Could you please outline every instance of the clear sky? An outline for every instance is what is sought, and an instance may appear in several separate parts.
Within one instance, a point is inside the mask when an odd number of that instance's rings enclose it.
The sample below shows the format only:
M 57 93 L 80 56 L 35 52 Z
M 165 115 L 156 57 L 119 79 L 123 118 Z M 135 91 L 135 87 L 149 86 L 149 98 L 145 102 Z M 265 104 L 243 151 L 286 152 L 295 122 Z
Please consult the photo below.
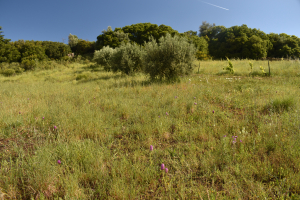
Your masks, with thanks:
M 109 26 L 113 28 L 139 23 L 144 23 L 148 22 L 159 25 L 163 24 L 170 26 L 181 33 L 191 30 L 195 31 L 199 31 L 199 26 L 205 21 L 228 27 L 245 24 L 251 28 L 256 28 L 268 33 L 284 33 L 300 37 L 300 0 L 226 0 L 125 0 L 38 0 L 0 0 L 0 24 L 5 38 L 15 41 L 21 39 L 27 40 L 52 41 L 56 41 L 68 43 L 68 37 L 69 33 L 76 35 L 80 38 L 91 41 L 96 41 L 97 36 L 101 34 L 101 31 Z

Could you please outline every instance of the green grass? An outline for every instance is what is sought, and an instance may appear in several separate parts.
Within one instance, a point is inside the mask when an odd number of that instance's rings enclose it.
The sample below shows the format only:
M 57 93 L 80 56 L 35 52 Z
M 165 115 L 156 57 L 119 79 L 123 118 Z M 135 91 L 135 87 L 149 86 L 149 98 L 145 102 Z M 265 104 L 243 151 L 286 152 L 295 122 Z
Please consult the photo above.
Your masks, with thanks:
M 94 65 L 71 64 L 65 67 L 29 72 L 9 77 L 0 75 L 0 199 L 60 199 L 294 199 L 300 199 L 300 180 L 299 107 L 300 66 L 298 61 L 285 61 L 271 62 L 271 77 L 249 76 L 250 70 L 249 61 L 231 60 L 235 73 L 231 75 L 225 73 L 221 75 L 222 69 L 228 65 L 227 61 L 203 61 L 198 74 L 198 62 L 192 75 L 181 77 L 181 83 L 150 83 L 147 78 L 141 74 L 131 77 L 106 72 L 101 68 Z M 253 71 L 259 71 L 259 66 L 263 66 L 268 73 L 267 61 L 253 61 Z M 168 173 L 160 169 L 162 162 L 169 169 Z M 150 144 L 155 148 L 150 151 Z

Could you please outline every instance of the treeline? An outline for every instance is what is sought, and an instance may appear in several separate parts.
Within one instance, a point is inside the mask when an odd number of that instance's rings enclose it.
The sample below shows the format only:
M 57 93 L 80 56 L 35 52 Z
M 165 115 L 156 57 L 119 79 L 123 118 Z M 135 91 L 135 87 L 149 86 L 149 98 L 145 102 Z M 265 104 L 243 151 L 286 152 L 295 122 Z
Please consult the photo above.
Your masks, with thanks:
M 295 59 L 300 57 L 300 38 L 293 36 L 288 35 L 284 33 L 278 34 L 273 33 L 269 34 L 264 33 L 264 32 L 254 28 L 255 29 L 248 28 L 247 25 L 238 26 L 234 26 L 229 28 L 222 26 L 218 26 L 204 22 L 203 22 L 199 29 L 199 37 L 205 37 L 209 44 L 209 55 L 216 59 L 222 59 L 226 57 L 230 58 L 251 59 L 259 59 L 268 57 L 281 58 L 291 58 Z
M 278 34 L 273 33 L 267 34 L 257 29 L 248 28 L 247 25 L 235 26 L 228 28 L 203 22 L 199 29 L 199 34 L 195 31 L 189 31 L 180 33 L 169 26 L 163 25 L 159 25 L 148 23 L 141 23 L 135 24 L 121 28 L 115 28 L 113 31 L 110 26 L 98 36 L 96 41 L 89 41 L 80 39 L 75 35 L 70 34 L 68 44 L 58 42 L 44 41 L 28 41 L 20 40 L 13 42 L 9 39 L 5 39 L 0 26 L 0 63 L 9 63 L 16 62 L 22 64 L 25 70 L 32 68 L 34 62 L 45 60 L 71 60 L 69 54 L 73 53 L 75 57 L 79 56 L 92 60 L 95 50 L 100 50 L 107 46 L 114 48 L 120 47 L 122 43 L 127 43 L 136 44 L 142 46 L 149 41 L 151 35 L 158 43 L 160 38 L 168 33 L 173 36 L 185 37 L 189 43 L 195 45 L 197 50 L 195 54 L 197 59 L 201 60 L 214 59 L 236 58 L 245 59 L 260 59 L 268 57 L 283 58 L 300 58 L 300 38 L 288 35 L 284 33 Z
M 70 46 L 63 43 L 58 42 L 44 41 L 28 41 L 20 40 L 13 42 L 10 41 L 10 39 L 4 39 L 3 35 L 1 35 L 2 30 L 0 33 L 0 62 L 5 62 L 9 63 L 14 62 L 18 62 L 30 67 L 30 64 L 37 60 L 42 61 L 40 60 L 45 60 L 50 59 L 48 60 L 68 59 L 68 55 L 71 51 Z M 1 31 L 1 26 L 0 29 Z

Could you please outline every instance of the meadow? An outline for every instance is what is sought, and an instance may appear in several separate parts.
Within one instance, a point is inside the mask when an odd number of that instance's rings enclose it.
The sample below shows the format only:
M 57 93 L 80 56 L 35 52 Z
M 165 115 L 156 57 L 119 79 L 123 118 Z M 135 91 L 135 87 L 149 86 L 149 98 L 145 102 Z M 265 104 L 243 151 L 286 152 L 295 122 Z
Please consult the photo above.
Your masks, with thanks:
M 265 76 L 259 67 L 263 66 L 268 73 L 268 61 L 253 61 L 252 76 L 250 72 L 249 60 L 231 60 L 236 74 L 228 74 L 222 69 L 228 65 L 228 61 L 205 61 L 195 62 L 194 74 L 180 77 L 180 82 L 171 83 L 159 82 L 149 82 L 147 77 L 142 74 L 131 76 L 108 72 L 93 63 L 72 63 L 66 66 L 57 64 L 52 69 L 31 71 L 13 76 L 0 76 L 0 199 L 210 199 L 300 199 L 300 103 L 300 61 L 270 61 L 271 76 Z

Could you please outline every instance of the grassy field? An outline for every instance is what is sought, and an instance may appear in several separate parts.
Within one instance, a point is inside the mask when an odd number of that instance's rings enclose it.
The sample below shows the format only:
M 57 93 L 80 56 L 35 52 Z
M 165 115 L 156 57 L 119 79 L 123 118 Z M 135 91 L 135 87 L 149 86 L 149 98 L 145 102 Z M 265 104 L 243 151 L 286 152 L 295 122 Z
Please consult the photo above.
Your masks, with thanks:
M 270 62 L 271 70 L 271 77 L 264 77 L 260 65 L 268 72 L 268 61 L 251 61 L 253 65 L 252 76 L 249 76 L 250 66 L 247 60 L 233 60 L 235 75 L 226 74 L 222 69 L 228 65 L 227 61 L 201 61 L 200 69 L 197 61 L 193 75 L 181 77 L 181 82 L 171 84 L 163 83 L 149 83 L 144 75 L 130 77 L 103 71 L 103 69 L 91 64 L 71 64 L 67 67 L 59 67 L 49 70 L 27 72 L 20 75 L 9 77 L 0 76 L 0 199 L 211 199 L 300 199 L 300 103 L 300 61 L 282 61 Z M 161 169 L 162 165 L 169 170 Z

